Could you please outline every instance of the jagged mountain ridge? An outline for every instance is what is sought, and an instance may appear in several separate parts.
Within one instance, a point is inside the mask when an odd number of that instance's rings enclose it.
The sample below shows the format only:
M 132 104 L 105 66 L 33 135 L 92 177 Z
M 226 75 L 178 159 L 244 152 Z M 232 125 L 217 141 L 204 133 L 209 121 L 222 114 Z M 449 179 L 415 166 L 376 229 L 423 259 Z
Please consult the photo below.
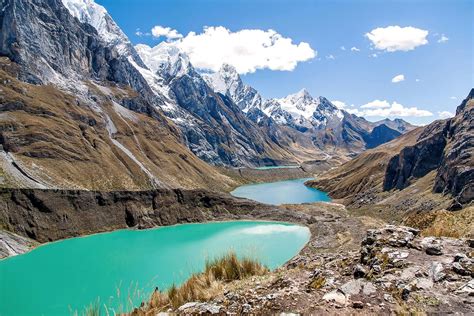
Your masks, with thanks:
M 374 126 L 379 126 L 383 124 L 394 130 L 395 130 L 403 134 L 403 133 L 408 132 L 416 128 L 417 127 L 409 123 L 402 119 L 396 118 L 392 120 L 387 118 L 387 119 L 382 120 L 374 122 Z
M 161 107 L 164 112 L 181 130 L 186 144 L 199 157 L 213 164 L 237 166 L 248 165 L 258 165 L 265 162 L 274 163 L 278 160 L 283 161 L 298 161 L 298 154 L 292 153 L 287 145 L 272 138 L 268 135 L 254 122 L 249 119 L 232 99 L 211 89 L 203 76 L 194 69 L 187 56 L 171 43 L 163 42 L 153 48 L 143 45 L 137 45 L 136 49 L 153 74 L 153 77 L 147 79 L 161 82 L 163 86 L 168 87 L 167 96 L 173 106 Z M 312 154 L 316 154 L 316 147 Z
M 330 192 L 333 197 L 344 200 L 346 204 L 356 207 L 364 207 L 369 203 L 381 208 L 385 206 L 392 210 L 398 210 L 402 212 L 429 210 L 446 208 L 453 210 L 470 206 L 474 198 L 474 133 L 474 88 L 457 109 L 456 114 L 453 118 L 436 121 L 424 127 L 420 127 L 405 134 L 392 141 L 365 152 L 343 165 L 324 174 L 320 179 L 313 181 L 310 185 L 324 189 Z
M 203 76 L 216 92 L 226 95 L 230 98 L 255 122 L 261 125 L 271 125 L 272 123 L 292 128 L 300 137 L 309 136 L 314 146 L 327 153 L 340 149 L 342 155 L 352 156 L 368 148 L 372 148 L 387 141 L 389 141 L 403 133 L 411 130 L 415 127 L 401 119 L 390 120 L 388 119 L 373 123 L 336 107 L 333 103 L 323 97 L 313 98 L 305 88 L 296 93 L 280 99 L 263 100 L 260 94 L 253 88 L 243 83 L 235 68 L 229 65 L 223 65 L 219 71 L 211 74 L 207 73 Z M 379 128 L 373 131 L 378 126 L 384 124 L 386 128 Z

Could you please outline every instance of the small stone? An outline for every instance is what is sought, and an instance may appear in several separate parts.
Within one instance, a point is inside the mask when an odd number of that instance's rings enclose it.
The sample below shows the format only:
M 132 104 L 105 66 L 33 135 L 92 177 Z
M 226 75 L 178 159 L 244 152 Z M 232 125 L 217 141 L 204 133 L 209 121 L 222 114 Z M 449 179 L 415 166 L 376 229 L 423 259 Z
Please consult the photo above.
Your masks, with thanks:
M 405 286 L 402 290 L 401 296 L 402 300 L 407 301 L 410 293 L 410 290 L 406 287 Z
M 421 241 L 421 245 L 425 251 L 427 255 L 442 255 L 442 245 L 441 245 L 439 240 L 434 237 L 426 237 Z
M 427 246 L 425 250 L 426 254 L 430 255 L 434 255 L 438 256 L 443 254 L 441 245 L 429 245 L 431 246 Z
M 377 289 L 376 288 L 371 282 L 367 282 L 363 287 L 363 294 L 366 295 L 370 295 L 376 293 Z
M 187 303 L 186 303 L 178 308 L 178 311 L 185 311 L 187 309 L 192 308 L 199 304 L 199 302 L 189 302 Z
M 393 303 L 394 301 L 393 296 L 389 294 L 384 294 L 384 300 L 390 303 Z
M 443 272 L 444 270 L 444 269 L 443 265 L 439 262 L 432 262 L 431 267 L 429 273 L 434 282 L 438 282 L 445 278 L 446 276 L 447 275 Z
M 248 313 L 250 312 L 252 308 L 250 304 L 246 303 L 247 304 L 243 304 L 242 307 L 242 313 Z
M 277 294 L 270 294 L 266 295 L 266 297 L 267 300 L 272 300 L 276 298 L 277 296 Z
M 474 296 L 474 279 L 470 281 L 456 290 L 456 293 L 461 294 L 467 294 L 470 296 Z
M 380 274 L 382 271 L 382 269 L 380 265 L 378 264 L 374 264 L 372 267 L 372 271 L 376 274 Z
M 356 309 L 362 309 L 364 306 L 363 302 L 359 301 L 355 301 L 352 303 L 352 307 Z
M 462 260 L 463 259 L 467 259 L 467 256 L 466 255 L 461 253 L 456 253 L 458 254 L 455 254 L 453 262 L 458 262 Z
M 355 280 L 352 280 L 348 282 L 347 282 L 340 287 L 340 289 L 344 294 L 349 296 L 352 295 L 356 295 L 360 293 L 364 284 L 364 281 L 359 279 Z
M 395 260 L 401 260 L 405 259 L 409 256 L 409 252 L 403 251 L 396 251 L 388 253 L 389 258 Z
M 366 276 L 367 272 L 365 268 L 361 265 L 360 266 L 359 264 L 355 266 L 353 274 L 354 278 L 358 279 L 360 278 L 364 278 Z
M 455 262 L 454 264 L 453 262 L 452 269 L 453 271 L 460 275 L 466 276 L 470 276 L 471 274 L 471 272 L 464 268 L 459 262 Z
M 326 293 L 323 297 L 324 300 L 328 302 L 334 302 L 338 304 L 345 305 L 346 305 L 347 301 L 345 294 L 341 291 L 342 290 L 337 289 L 330 292 Z
M 427 290 L 433 287 L 433 282 L 431 279 L 425 278 L 420 278 L 415 280 L 414 285 L 417 287 L 415 288 Z

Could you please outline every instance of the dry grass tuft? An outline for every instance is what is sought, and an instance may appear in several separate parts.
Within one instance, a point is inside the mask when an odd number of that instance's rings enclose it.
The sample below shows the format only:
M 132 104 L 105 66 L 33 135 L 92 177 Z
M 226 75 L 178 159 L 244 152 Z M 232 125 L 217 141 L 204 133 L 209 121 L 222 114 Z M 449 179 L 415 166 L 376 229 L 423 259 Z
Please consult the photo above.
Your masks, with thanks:
M 326 285 L 326 281 L 325 277 L 321 276 L 317 276 L 317 277 L 313 279 L 309 285 L 309 287 L 316 290 L 320 289 Z
M 474 207 L 471 206 L 459 211 L 451 212 L 444 210 L 413 214 L 404 221 L 406 225 L 421 229 L 422 235 L 427 236 L 461 238 L 470 238 L 474 236 Z
M 200 301 L 203 302 L 208 301 L 218 295 L 224 283 L 243 279 L 252 276 L 265 274 L 269 271 L 266 267 L 251 259 L 246 258 L 242 259 L 238 259 L 235 253 L 230 253 L 221 258 L 206 262 L 205 272 L 192 275 L 184 284 L 179 287 L 173 285 L 167 292 L 161 292 L 157 290 L 152 294 L 148 303 L 132 311 L 131 315 L 154 315 L 161 311 L 165 311 L 170 308 L 176 308 L 188 302 Z

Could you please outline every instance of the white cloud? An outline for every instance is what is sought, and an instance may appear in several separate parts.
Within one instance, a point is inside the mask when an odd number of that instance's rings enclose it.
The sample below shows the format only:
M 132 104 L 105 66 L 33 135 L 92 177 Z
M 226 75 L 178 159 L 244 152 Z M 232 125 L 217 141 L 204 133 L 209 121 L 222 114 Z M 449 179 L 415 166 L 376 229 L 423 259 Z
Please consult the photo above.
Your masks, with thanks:
M 378 54 L 374 53 L 370 55 L 369 56 L 369 57 L 376 58 L 378 57 Z
M 331 53 L 330 55 L 328 55 L 327 54 L 326 59 L 332 60 L 335 60 L 335 55 L 334 57 Z
M 390 103 L 388 101 L 384 100 L 379 100 L 377 99 L 361 106 L 361 108 L 366 109 L 375 109 L 386 108 L 390 107 Z
M 446 119 L 454 116 L 454 114 L 448 111 L 439 111 L 438 114 L 441 119 Z
M 347 112 L 351 114 L 353 114 L 358 116 L 362 116 L 365 114 L 358 109 L 356 108 L 345 108 L 347 109 L 343 109 Z
M 360 115 L 368 117 L 424 117 L 433 116 L 433 113 L 426 110 L 419 109 L 416 107 L 406 107 L 396 102 L 389 103 L 388 101 L 384 100 L 375 100 L 360 107 L 364 110 L 359 111 Z
M 400 74 L 392 78 L 391 82 L 393 83 L 397 83 L 405 80 L 405 78 L 403 74 Z
M 352 104 L 348 105 L 344 102 L 335 100 L 331 102 L 337 107 L 344 110 L 349 113 L 364 117 L 390 118 L 405 117 L 424 117 L 433 116 L 433 113 L 428 111 L 419 109 L 415 107 L 406 107 L 396 102 L 391 103 L 386 100 L 378 100 L 378 99 L 362 105 L 358 108 Z M 438 112 L 440 116 L 441 118 L 441 112 Z M 443 112 L 444 115 L 448 115 L 446 113 Z
M 450 99 L 453 100 L 457 100 L 457 97 L 453 96 L 451 96 Z
M 351 114 L 360 115 L 360 111 L 352 104 L 351 105 L 347 105 L 345 102 L 336 100 L 334 100 L 330 102 L 333 104 L 338 108 L 346 111 L 347 112 Z
M 437 42 L 440 43 L 444 43 L 448 41 L 449 39 L 450 38 L 446 37 L 443 33 L 440 38 L 439 38 Z
M 145 36 L 149 36 L 152 34 L 148 32 L 142 32 L 140 28 L 137 28 L 135 34 L 135 35 L 140 37 Z
M 243 74 L 252 73 L 259 69 L 265 69 L 285 71 L 290 71 L 294 70 L 298 63 L 309 60 L 316 57 L 317 53 L 307 42 L 293 43 L 292 39 L 285 37 L 273 30 L 245 29 L 235 32 L 221 26 L 217 27 L 205 27 L 202 33 L 191 32 L 187 35 L 181 38 L 172 41 L 178 48 L 189 56 L 191 62 L 196 68 L 209 70 L 218 71 L 221 66 L 226 63 L 235 67 L 238 73 Z
M 170 40 L 182 38 L 183 36 L 176 30 L 169 27 L 165 27 L 158 25 L 157 25 L 152 28 L 151 32 L 153 36 L 157 38 L 161 37 L 165 37 Z
M 395 26 L 390 26 L 383 28 L 378 28 L 374 29 L 365 35 L 372 43 L 376 49 L 390 52 L 401 51 L 409 51 L 414 49 L 419 46 L 424 45 L 428 43 L 427 38 L 429 31 L 409 26 L 407 27 L 401 27 L 397 25 Z
M 354 46 L 353 48 L 352 46 L 350 50 L 354 52 L 358 52 L 361 50 L 359 49 L 358 48 Z
M 344 51 L 346 50 L 345 46 L 341 46 L 340 49 Z
M 416 82 L 420 82 L 421 80 L 417 78 L 418 79 L 415 79 Z

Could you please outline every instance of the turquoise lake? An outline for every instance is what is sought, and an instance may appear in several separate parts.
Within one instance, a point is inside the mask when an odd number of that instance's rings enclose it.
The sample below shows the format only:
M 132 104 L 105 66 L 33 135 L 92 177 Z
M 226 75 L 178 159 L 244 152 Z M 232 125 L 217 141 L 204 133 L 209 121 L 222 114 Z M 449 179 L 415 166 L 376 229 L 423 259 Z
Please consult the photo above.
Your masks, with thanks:
M 80 315 L 86 305 L 99 301 L 104 315 L 106 307 L 109 313 L 127 311 L 147 299 L 155 287 L 167 290 L 173 283 L 178 284 L 184 282 L 194 272 L 202 271 L 206 260 L 221 256 L 231 251 L 236 252 L 238 256 L 255 258 L 273 270 L 295 256 L 310 238 L 309 228 L 283 223 L 238 221 L 179 225 L 146 230 L 123 230 L 64 240 L 41 246 L 26 254 L 13 257 L 0 261 L 0 315 L 69 315 L 78 310 Z
M 288 180 L 269 183 L 253 184 L 241 186 L 231 192 L 232 195 L 257 201 L 263 203 L 275 205 L 288 204 L 295 204 L 316 202 L 320 201 L 327 202 L 331 200 L 326 193 L 317 189 L 308 187 L 304 185 L 305 182 L 313 178 L 303 178 L 301 179 Z

